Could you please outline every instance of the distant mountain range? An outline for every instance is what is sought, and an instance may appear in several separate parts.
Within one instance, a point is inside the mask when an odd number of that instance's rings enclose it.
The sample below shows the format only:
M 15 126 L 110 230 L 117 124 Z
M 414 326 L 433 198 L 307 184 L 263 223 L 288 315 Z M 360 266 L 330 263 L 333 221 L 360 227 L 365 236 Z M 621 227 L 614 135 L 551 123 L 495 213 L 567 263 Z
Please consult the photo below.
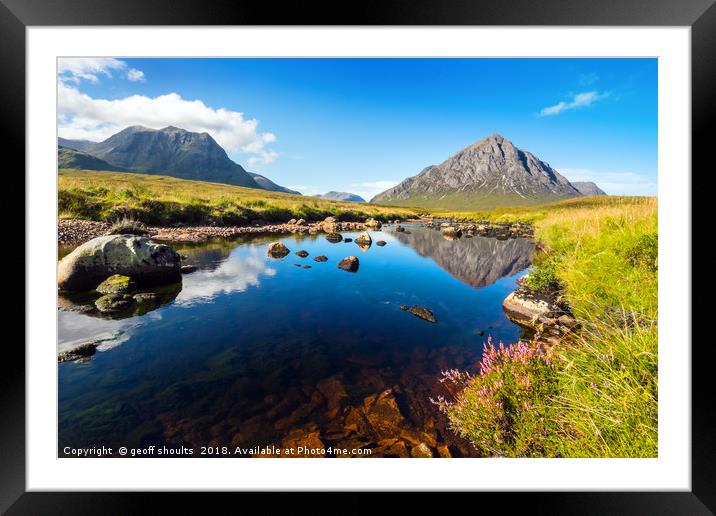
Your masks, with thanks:
M 517 148 L 509 141 L 496 133 L 461 150 L 439 165 L 428 166 L 417 175 L 406 179 L 396 186 L 373 197 L 370 202 L 382 204 L 465 210 L 536 204 L 585 195 L 548 164 L 530 153 Z
M 330 200 L 342 201 L 357 202 L 367 202 L 363 198 L 355 194 L 344 192 L 329 191 L 328 193 L 314 195 L 314 197 Z
M 593 182 L 572 182 L 571 184 L 582 194 L 586 196 L 596 196 L 607 195 L 607 193 L 602 190 Z
M 89 168 L 95 170 L 116 170 L 163 175 L 185 179 L 207 181 L 295 194 L 299 193 L 276 184 L 261 175 L 247 172 L 244 168 L 230 159 L 224 149 L 207 133 L 195 133 L 171 126 L 156 130 L 140 126 L 131 126 L 100 142 L 58 138 L 60 164 L 60 168 Z M 66 150 L 71 149 L 79 152 L 71 153 Z M 112 168 L 107 168 L 104 163 L 108 164 Z
M 418 175 L 407 178 L 396 186 L 373 197 L 370 202 L 381 204 L 462 210 L 487 209 L 497 207 L 535 204 L 587 195 L 607 195 L 593 182 L 570 182 L 549 165 L 532 154 L 517 148 L 509 141 L 496 133 L 461 150 L 440 164 L 426 167 Z M 60 168 L 70 168 L 144 173 L 170 176 L 185 179 L 213 182 L 301 195 L 297 191 L 286 188 L 259 174 L 249 172 L 229 158 L 224 149 L 207 133 L 197 133 L 171 126 L 158 130 L 133 125 L 100 142 L 58 138 L 58 163 Z M 315 197 L 331 200 L 365 202 L 363 198 L 352 193 L 331 191 Z

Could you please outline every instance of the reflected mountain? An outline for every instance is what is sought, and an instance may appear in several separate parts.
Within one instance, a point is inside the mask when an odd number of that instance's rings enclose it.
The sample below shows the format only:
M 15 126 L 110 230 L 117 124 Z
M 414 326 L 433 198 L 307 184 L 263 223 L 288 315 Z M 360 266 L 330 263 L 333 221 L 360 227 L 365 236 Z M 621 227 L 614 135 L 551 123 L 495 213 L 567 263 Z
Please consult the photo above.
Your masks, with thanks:
M 495 238 L 480 237 L 446 240 L 440 231 L 422 230 L 408 234 L 396 232 L 395 236 L 398 240 L 414 249 L 419 255 L 430 258 L 439 266 L 457 279 L 476 288 L 480 288 L 490 285 L 501 278 L 515 274 L 529 266 L 534 247 L 532 240 L 521 238 L 499 240 Z

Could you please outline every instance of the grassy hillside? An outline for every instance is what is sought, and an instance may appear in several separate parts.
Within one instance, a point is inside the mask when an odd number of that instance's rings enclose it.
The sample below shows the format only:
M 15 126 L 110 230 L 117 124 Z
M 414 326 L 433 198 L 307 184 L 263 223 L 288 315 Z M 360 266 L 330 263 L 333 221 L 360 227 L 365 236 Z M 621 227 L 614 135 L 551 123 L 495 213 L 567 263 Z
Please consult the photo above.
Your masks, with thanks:
M 64 147 L 58 147 L 58 166 L 60 169 L 69 168 L 78 168 L 88 170 L 125 171 L 123 168 L 111 165 L 105 161 L 82 151 Z
M 540 207 L 457 215 L 496 220 L 527 220 L 535 223 L 536 237 L 545 251 L 536 257 L 529 284 L 534 289 L 557 285 L 584 327 L 577 336 L 555 348 L 551 357 L 537 356 L 525 348 L 502 351 L 496 348 L 483 375 L 456 378 L 462 387 L 454 401 L 443 406 L 455 430 L 474 442 L 488 456 L 656 457 L 658 447 L 657 419 L 658 345 L 657 321 L 658 291 L 658 231 L 656 198 L 591 197 L 571 200 Z
M 514 194 L 493 193 L 481 194 L 470 192 L 457 192 L 433 196 L 414 195 L 404 200 L 392 200 L 380 201 L 386 205 L 415 207 L 419 209 L 464 211 L 489 210 L 497 208 L 521 206 L 533 206 L 552 202 L 559 199 L 555 197 L 545 196 L 526 199 Z
M 321 220 L 328 216 L 335 216 L 342 220 L 362 220 L 369 216 L 384 219 L 412 217 L 418 212 L 414 209 L 322 200 L 315 198 L 221 184 L 179 179 L 166 176 L 71 169 L 59 170 L 58 207 L 60 217 L 110 221 L 126 216 L 130 216 L 148 224 L 164 225 L 179 222 L 194 224 L 242 224 L 259 219 L 269 222 L 285 222 L 292 218 L 303 218 L 309 220 Z

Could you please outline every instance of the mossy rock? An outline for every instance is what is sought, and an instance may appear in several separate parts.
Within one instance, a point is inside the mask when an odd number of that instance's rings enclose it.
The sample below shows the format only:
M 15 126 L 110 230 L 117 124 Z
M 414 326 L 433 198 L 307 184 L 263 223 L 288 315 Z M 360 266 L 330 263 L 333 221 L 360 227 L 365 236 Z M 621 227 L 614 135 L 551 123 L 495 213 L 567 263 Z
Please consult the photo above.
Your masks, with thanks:
M 102 294 L 127 294 L 136 291 L 136 283 L 128 276 L 116 274 L 109 277 L 97 286 L 96 291 Z
M 107 294 L 102 296 L 95 301 L 95 305 L 98 310 L 103 313 L 107 313 L 118 312 L 129 308 L 134 303 L 134 299 L 130 296 L 125 294 Z

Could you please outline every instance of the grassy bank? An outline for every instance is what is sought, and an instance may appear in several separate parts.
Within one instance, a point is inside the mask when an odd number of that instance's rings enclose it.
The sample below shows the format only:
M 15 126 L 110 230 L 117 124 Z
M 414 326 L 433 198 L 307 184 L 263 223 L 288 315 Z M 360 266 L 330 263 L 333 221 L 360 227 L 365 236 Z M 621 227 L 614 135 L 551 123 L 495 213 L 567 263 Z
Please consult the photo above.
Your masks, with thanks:
M 456 372 L 452 373 L 456 396 L 440 404 L 457 432 L 472 440 L 486 456 L 630 457 L 655 457 L 657 453 L 657 382 L 658 378 L 657 291 L 657 202 L 655 198 L 604 198 L 594 197 L 561 202 L 554 205 L 458 215 L 462 217 L 495 220 L 522 220 L 534 223 L 536 238 L 544 250 L 536 258 L 529 285 L 537 289 L 557 286 L 583 325 L 582 331 L 553 349 L 549 355 L 531 353 L 525 349 L 488 348 L 482 374 L 469 378 Z
M 386 219 L 412 217 L 418 212 L 412 209 L 323 200 L 315 198 L 206 182 L 185 180 L 164 176 L 129 173 L 64 169 L 59 171 L 58 198 L 58 210 L 61 218 L 74 218 L 90 220 L 113 221 L 127 216 L 151 225 L 166 225 L 178 222 L 193 224 L 239 225 L 258 220 L 269 222 L 285 222 L 292 218 L 303 218 L 307 220 L 321 220 L 328 216 L 334 216 L 343 221 L 363 220 L 367 217 Z

